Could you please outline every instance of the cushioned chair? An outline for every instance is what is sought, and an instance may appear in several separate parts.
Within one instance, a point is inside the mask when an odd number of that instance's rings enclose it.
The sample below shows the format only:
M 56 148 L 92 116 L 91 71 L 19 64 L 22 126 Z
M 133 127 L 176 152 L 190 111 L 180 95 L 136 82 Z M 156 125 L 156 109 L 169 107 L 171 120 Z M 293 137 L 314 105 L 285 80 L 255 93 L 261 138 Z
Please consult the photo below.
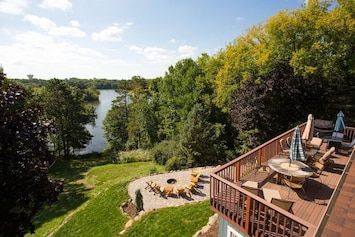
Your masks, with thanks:
M 341 142 L 341 146 L 340 149 L 344 150 L 348 150 L 352 149 L 355 145 L 355 139 L 354 139 L 350 142 L 352 143 L 349 143 Z
M 329 150 L 320 157 L 316 157 L 316 156 L 314 157 L 316 161 L 317 161 L 322 164 L 325 165 L 329 162 L 331 156 L 335 151 L 335 147 L 331 147 Z
M 323 142 L 323 141 L 322 139 L 317 137 L 313 137 L 309 144 L 313 146 L 313 148 L 315 148 L 319 149 L 321 146 Z

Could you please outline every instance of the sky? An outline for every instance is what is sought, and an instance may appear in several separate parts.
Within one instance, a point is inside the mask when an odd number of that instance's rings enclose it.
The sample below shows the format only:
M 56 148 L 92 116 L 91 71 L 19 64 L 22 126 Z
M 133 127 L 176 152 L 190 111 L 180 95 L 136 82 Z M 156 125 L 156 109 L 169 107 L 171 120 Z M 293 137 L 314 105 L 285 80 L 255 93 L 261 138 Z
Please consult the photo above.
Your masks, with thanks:
M 265 22 L 271 16 L 282 10 L 299 9 L 304 0 L 166 0 L 0 0 L 0 62 L 8 78 L 26 78 L 30 74 L 39 79 L 50 79 L 54 78 L 63 79 L 73 77 L 87 79 L 97 78 L 116 79 L 130 79 L 134 76 L 139 76 L 148 79 L 164 76 L 170 66 L 174 66 L 180 59 L 191 58 L 195 60 L 203 53 L 213 56 L 236 38 L 240 36 L 254 25 Z

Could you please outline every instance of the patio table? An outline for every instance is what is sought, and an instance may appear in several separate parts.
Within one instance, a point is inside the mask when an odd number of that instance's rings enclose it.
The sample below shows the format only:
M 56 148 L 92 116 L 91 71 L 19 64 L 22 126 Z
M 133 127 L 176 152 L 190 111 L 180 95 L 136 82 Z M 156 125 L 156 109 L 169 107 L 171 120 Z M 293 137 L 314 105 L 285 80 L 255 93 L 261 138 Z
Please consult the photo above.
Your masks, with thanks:
M 313 169 L 304 163 L 300 161 L 293 161 L 295 160 L 290 161 L 290 159 L 286 158 L 273 158 L 275 159 L 270 159 L 268 162 L 269 167 L 273 170 L 277 172 L 277 183 L 281 182 L 281 174 L 288 176 L 299 177 L 307 177 L 305 178 L 312 176 L 314 172 Z

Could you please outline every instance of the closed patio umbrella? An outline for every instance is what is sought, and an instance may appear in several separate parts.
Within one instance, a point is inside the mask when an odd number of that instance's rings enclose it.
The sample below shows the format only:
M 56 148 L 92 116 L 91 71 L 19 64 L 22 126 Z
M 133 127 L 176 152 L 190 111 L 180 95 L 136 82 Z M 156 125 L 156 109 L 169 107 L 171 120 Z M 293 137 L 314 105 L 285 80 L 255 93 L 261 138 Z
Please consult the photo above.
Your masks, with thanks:
M 306 143 L 312 140 L 314 128 L 314 118 L 312 114 L 309 114 L 308 117 L 306 126 L 302 135 L 302 141 L 303 139 Z
M 294 132 L 294 133 L 292 137 L 290 149 L 290 165 L 293 159 L 294 160 L 304 161 L 306 160 L 305 155 L 304 149 L 303 149 L 301 136 L 299 127 L 297 125 Z
M 337 115 L 336 124 L 335 122 L 334 131 L 337 132 L 343 132 L 345 130 L 344 115 L 342 111 L 340 111 Z

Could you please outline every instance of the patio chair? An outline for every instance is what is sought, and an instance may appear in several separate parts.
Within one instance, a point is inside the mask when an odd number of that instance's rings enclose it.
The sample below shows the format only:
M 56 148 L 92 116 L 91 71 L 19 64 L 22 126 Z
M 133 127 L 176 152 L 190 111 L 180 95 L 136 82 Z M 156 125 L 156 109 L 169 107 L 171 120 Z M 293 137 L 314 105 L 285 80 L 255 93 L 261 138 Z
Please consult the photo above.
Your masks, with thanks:
M 246 190 L 249 191 L 249 192 L 255 194 L 253 195 L 259 196 L 259 189 L 257 188 L 252 187 L 248 186 L 246 186 L 242 185 L 241 187 Z
M 173 192 L 177 195 L 178 199 L 179 198 L 184 194 L 190 197 L 192 196 L 192 195 L 191 191 L 190 191 L 183 186 L 176 188 L 175 187 Z
M 291 137 L 287 137 L 286 140 L 286 142 L 289 149 L 291 146 L 291 142 L 292 138 Z
M 355 145 L 355 139 L 354 139 L 349 143 L 341 142 L 341 146 L 340 149 L 343 150 L 348 151 L 352 149 L 353 149 L 353 148 Z
M 329 163 L 329 161 L 331 156 L 335 151 L 336 150 L 335 147 L 331 147 L 329 150 L 320 157 L 316 158 L 318 157 L 314 157 L 316 161 L 317 161 L 322 164 L 325 165 L 328 163 Z
M 300 189 L 305 193 L 304 187 L 303 187 L 306 180 L 306 178 L 305 177 L 301 177 L 289 176 L 284 175 L 283 181 L 285 185 L 289 187 L 288 197 L 290 193 L 291 188 L 292 189 Z
M 198 178 L 201 176 L 202 172 L 202 168 L 200 166 L 199 168 L 195 168 L 191 170 L 191 175 Z
M 292 207 L 294 203 L 293 201 L 281 199 L 273 198 L 271 199 L 271 203 L 281 208 L 286 211 L 291 212 L 292 212 Z
M 196 185 L 195 183 L 191 182 L 190 181 L 189 185 L 186 185 L 184 186 L 187 191 L 191 193 L 194 192 L 200 193 L 199 192 L 199 190 L 197 190 Z
M 282 137 L 279 141 L 281 152 L 285 154 L 289 154 L 290 150 L 287 145 L 286 140 L 283 138 Z
M 147 181 L 146 184 L 148 185 L 144 188 L 147 189 L 149 190 L 147 191 L 151 191 L 155 192 L 155 190 L 158 185 L 157 183 L 150 180 L 151 181 Z
M 313 137 L 310 142 L 309 144 L 313 146 L 314 148 L 319 149 L 321 146 L 323 142 L 323 139 L 317 137 Z
M 314 162 L 311 166 L 312 169 L 313 167 L 314 171 L 315 171 L 313 176 L 311 177 L 315 177 L 320 178 L 321 175 L 324 169 L 324 165 L 319 162 Z

